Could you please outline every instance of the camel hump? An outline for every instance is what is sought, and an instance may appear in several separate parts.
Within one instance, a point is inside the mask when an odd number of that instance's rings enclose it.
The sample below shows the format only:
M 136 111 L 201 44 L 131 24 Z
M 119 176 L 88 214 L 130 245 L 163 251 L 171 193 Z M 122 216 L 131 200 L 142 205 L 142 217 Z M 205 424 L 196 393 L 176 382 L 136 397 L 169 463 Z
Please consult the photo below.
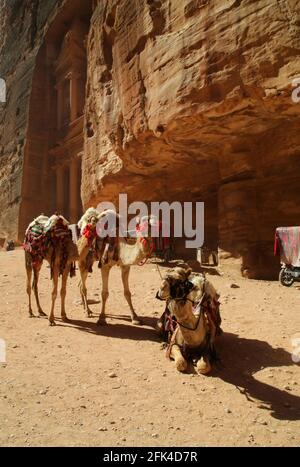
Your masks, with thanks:
M 40 215 L 31 222 L 28 226 L 27 230 L 26 231 L 26 235 L 30 230 L 34 229 L 38 229 L 43 230 L 49 220 L 49 218 L 48 217 L 44 215 Z
M 61 215 L 55 214 L 51 216 L 45 226 L 45 231 L 47 232 L 51 230 L 57 229 L 60 226 L 64 229 L 68 228 L 69 224 L 69 222 Z

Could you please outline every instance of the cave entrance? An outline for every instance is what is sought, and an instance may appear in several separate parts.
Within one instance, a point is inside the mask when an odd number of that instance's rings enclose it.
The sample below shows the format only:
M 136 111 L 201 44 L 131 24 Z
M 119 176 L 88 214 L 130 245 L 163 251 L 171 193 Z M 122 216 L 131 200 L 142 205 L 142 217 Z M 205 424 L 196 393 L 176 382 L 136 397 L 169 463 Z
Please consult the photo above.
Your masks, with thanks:
M 86 43 L 93 8 L 92 1 L 80 0 L 71 0 L 66 3 L 52 23 L 37 56 L 32 85 L 29 114 L 29 121 L 23 171 L 22 202 L 19 231 L 21 237 L 29 222 L 35 217 L 42 213 L 49 215 L 56 211 L 62 214 L 72 223 L 76 223 L 82 214 L 81 189 L 81 163 L 84 143 L 83 134 L 86 78 L 87 80 L 87 56 Z

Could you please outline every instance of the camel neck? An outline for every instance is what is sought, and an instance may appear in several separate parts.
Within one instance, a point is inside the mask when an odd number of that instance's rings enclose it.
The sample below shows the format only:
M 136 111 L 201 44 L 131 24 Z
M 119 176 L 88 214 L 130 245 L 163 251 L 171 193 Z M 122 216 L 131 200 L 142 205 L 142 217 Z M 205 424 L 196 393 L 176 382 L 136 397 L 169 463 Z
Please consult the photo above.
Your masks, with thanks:
M 193 310 L 192 303 L 188 301 L 183 305 L 177 304 L 174 310 L 174 313 L 177 319 L 177 321 L 181 324 L 180 329 L 185 342 L 191 346 L 197 346 L 204 340 L 205 336 L 205 326 L 203 318 L 203 313 L 200 318 L 194 315 Z
M 191 328 L 195 327 L 198 321 L 198 317 L 194 315 L 192 303 L 190 301 L 186 301 L 186 303 L 182 306 L 181 307 L 180 302 L 177 304 L 175 312 L 176 317 L 180 323 L 187 326 Z

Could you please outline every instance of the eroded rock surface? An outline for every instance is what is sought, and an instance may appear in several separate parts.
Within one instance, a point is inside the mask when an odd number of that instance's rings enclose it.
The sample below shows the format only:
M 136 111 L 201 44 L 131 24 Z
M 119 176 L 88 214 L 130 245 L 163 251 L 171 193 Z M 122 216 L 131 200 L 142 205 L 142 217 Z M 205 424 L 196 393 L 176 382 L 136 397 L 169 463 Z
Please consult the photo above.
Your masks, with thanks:
M 202 0 L 142 1 L 100 1 L 93 17 L 88 46 L 89 69 L 86 112 L 86 139 L 83 172 L 82 196 L 86 206 L 108 198 L 115 199 L 120 191 L 128 193 L 130 199 L 153 200 L 206 201 L 206 241 L 218 237 L 219 247 L 236 255 L 242 255 L 245 274 L 251 277 L 268 275 L 275 265 L 272 253 L 274 228 L 278 225 L 299 224 L 298 206 L 299 202 L 298 186 L 300 174 L 299 129 L 299 106 L 291 101 L 292 80 L 300 74 L 299 3 L 295 1 L 209 1 Z
M 0 0 L 0 77 L 5 79 L 7 88 L 7 102 L 0 104 L 0 236 L 22 240 L 24 236 L 24 229 L 19 229 L 19 222 L 22 215 L 21 208 L 24 197 L 23 188 L 24 183 L 23 172 L 24 159 L 26 144 L 33 76 L 36 64 L 36 57 L 43 42 L 45 31 L 59 10 L 59 6 L 64 2 L 53 0 L 41 1 L 37 0 Z M 40 107 L 34 110 L 39 114 L 45 103 L 40 101 Z M 25 181 L 30 184 L 32 180 Z
M 119 192 L 127 192 L 129 200 L 204 201 L 206 206 L 205 223 L 206 242 L 219 245 L 222 250 L 242 259 L 242 271 L 250 277 L 269 277 L 279 266 L 272 256 L 273 231 L 277 225 L 299 225 L 300 138 L 299 133 L 299 105 L 291 100 L 293 78 L 300 77 L 300 6 L 297 0 L 139 0 L 102 0 L 95 3 L 87 45 L 88 79 L 86 91 L 85 124 L 82 182 L 82 199 L 86 208 L 103 200 L 116 201 Z M 29 212 L 22 188 L 25 184 L 23 164 L 30 106 L 30 94 L 36 59 L 49 25 L 60 13 L 63 2 L 51 0 L 40 2 L 8 2 L 2 0 L 1 54 L 0 74 L 5 75 L 9 89 L 8 103 L 0 115 L 1 159 L 0 236 L 22 236 Z

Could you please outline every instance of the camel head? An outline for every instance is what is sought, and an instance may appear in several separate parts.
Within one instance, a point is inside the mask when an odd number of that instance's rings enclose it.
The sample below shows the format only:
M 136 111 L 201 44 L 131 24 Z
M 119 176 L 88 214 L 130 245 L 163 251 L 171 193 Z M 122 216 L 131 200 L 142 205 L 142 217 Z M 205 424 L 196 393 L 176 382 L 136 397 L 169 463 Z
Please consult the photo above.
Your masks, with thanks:
M 161 300 L 169 300 L 174 299 L 178 300 L 182 299 L 184 300 L 194 287 L 194 284 L 189 280 L 192 270 L 191 268 L 186 269 L 177 267 L 168 272 L 164 278 L 158 291 L 155 297 Z
M 136 219 L 137 223 L 136 229 L 137 237 L 141 237 L 149 239 L 153 237 L 157 237 L 158 236 L 159 228 L 159 222 L 155 215 L 150 215 L 148 216 L 144 216 L 141 218 L 137 217 Z
M 83 232 L 87 225 L 89 225 L 92 227 L 96 227 L 97 223 L 98 222 L 100 218 L 100 214 L 98 210 L 92 207 L 87 210 L 81 218 L 78 223 L 78 226 L 81 232 L 82 236 Z

